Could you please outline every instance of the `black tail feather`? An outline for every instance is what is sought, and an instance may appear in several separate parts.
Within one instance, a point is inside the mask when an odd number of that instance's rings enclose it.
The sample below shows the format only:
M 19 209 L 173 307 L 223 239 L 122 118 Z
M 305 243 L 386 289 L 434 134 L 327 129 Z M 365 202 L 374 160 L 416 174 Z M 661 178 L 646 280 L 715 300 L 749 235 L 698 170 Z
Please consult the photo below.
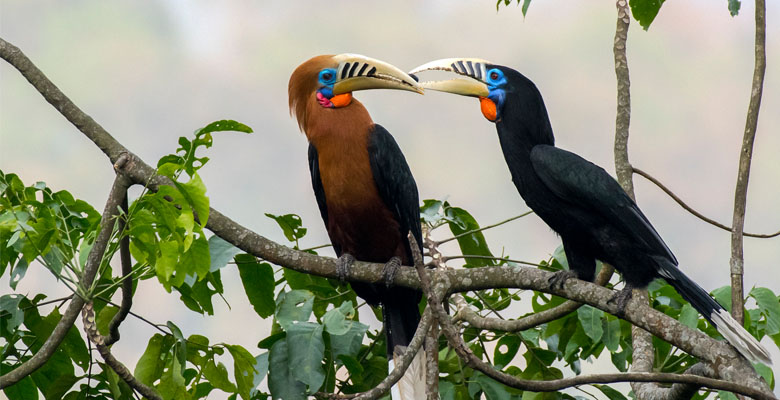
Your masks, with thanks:
M 768 351 L 748 332 L 718 303 L 702 288 L 688 277 L 674 264 L 664 259 L 659 267 L 659 274 L 686 300 L 706 319 L 710 322 L 727 341 L 745 357 L 752 362 L 760 362 L 771 365 L 771 361 Z

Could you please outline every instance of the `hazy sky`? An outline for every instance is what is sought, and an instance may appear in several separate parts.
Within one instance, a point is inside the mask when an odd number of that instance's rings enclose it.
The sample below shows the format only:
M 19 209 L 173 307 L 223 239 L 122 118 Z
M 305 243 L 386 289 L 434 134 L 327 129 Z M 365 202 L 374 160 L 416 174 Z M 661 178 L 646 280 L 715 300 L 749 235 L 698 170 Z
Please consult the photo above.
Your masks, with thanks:
M 3 0 L 0 6 L 0 36 L 20 47 L 70 98 L 124 144 L 151 164 L 176 148 L 176 139 L 214 120 L 232 118 L 254 127 L 255 134 L 219 133 L 207 154 L 212 160 L 202 173 L 213 207 L 277 242 L 285 239 L 264 213 L 299 213 L 310 232 L 302 246 L 312 246 L 328 242 L 310 186 L 305 140 L 287 109 L 286 87 L 291 70 L 313 55 L 348 52 L 361 53 L 409 69 L 431 59 L 446 57 L 479 57 L 516 68 L 534 81 L 543 93 L 559 146 L 576 152 L 611 171 L 615 110 L 615 83 L 612 53 L 615 12 L 614 1 L 534 1 L 525 19 L 515 5 L 496 11 L 494 1 L 277 2 L 139 1 L 75 1 Z M 634 165 L 658 177 L 694 208 L 723 223 L 730 224 L 737 164 L 753 70 L 753 8 L 747 0 L 739 17 L 729 17 L 725 1 L 667 1 L 648 33 L 632 21 L 628 47 L 632 95 L 630 158 Z M 511 183 L 493 126 L 482 117 L 475 100 L 430 92 L 423 97 L 409 92 L 377 91 L 356 93 L 375 119 L 392 133 L 405 153 L 424 198 L 443 198 L 472 212 L 481 224 L 493 223 L 528 210 Z M 27 184 L 43 179 L 56 190 L 67 189 L 101 209 L 114 175 L 104 156 L 58 114 L 11 68 L 0 62 L 0 170 L 18 173 Z M 780 230 L 780 162 L 780 87 L 778 45 L 780 3 L 768 1 L 768 67 L 750 185 L 746 230 L 762 233 Z M 637 201 L 693 279 L 709 290 L 728 284 L 729 235 L 690 216 L 653 185 L 636 176 Z M 217 317 L 203 317 L 188 311 L 154 282 L 146 282 L 133 310 L 158 322 L 177 321 L 186 334 L 206 333 L 215 341 L 240 344 L 257 354 L 256 342 L 267 335 L 267 326 L 252 312 L 234 270 L 226 268 L 223 273 L 230 309 L 217 300 Z M 534 262 L 549 256 L 560 241 L 537 217 L 531 216 L 486 233 L 494 251 Z M 746 283 L 780 291 L 780 239 L 746 239 Z M 123 339 L 116 347 L 117 355 L 133 367 L 152 330 L 132 319 L 123 326 Z M 66 292 L 45 274 L 31 271 L 19 289 L 25 294 L 43 290 L 55 297 Z M 235 329 L 236 321 L 257 325 L 257 330 Z M 2 280 L 0 293 L 8 291 L 7 280 Z

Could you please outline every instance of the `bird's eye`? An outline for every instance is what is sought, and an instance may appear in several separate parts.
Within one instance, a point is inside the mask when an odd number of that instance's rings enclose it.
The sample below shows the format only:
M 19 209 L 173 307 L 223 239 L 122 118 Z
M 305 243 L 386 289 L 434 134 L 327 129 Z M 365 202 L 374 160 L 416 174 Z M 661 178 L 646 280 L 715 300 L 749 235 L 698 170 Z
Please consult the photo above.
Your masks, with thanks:
M 494 84 L 499 84 L 503 83 L 504 79 L 504 75 L 502 71 L 496 68 L 494 68 L 487 71 L 487 75 L 489 83 Z
M 320 83 L 325 85 L 329 85 L 334 83 L 336 79 L 336 72 L 334 69 L 328 68 L 320 71 L 319 75 L 319 79 Z

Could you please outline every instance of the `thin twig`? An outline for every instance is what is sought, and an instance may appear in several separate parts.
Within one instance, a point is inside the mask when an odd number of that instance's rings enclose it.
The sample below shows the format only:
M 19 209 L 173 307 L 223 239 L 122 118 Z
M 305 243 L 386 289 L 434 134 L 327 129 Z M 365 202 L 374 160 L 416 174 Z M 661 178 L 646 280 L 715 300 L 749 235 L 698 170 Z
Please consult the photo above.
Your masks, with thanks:
M 523 217 L 533 213 L 533 211 L 528 211 L 524 213 L 516 216 L 515 216 L 494 224 L 489 225 L 479 228 L 467 231 L 449 238 L 444 239 L 436 242 L 435 241 L 436 245 L 440 245 L 456 239 L 499 226 L 505 224 Z
M 98 332 L 96 323 L 93 303 L 90 300 L 82 310 L 82 322 L 90 342 L 94 343 L 105 362 L 110 368 L 134 390 L 140 393 L 145 397 L 152 400 L 162 400 L 162 397 L 152 388 L 146 385 L 135 378 L 131 371 L 112 355 L 108 346 L 104 342 L 105 337 Z
M 653 183 L 668 195 L 684 209 L 703 221 L 719 228 L 730 232 L 732 231 L 731 227 L 725 225 L 705 216 L 688 205 L 672 191 L 657 179 L 643 170 L 642 170 L 632 166 L 633 172 L 643 177 Z M 759 238 L 771 238 L 780 236 L 780 231 L 769 234 L 760 234 L 743 232 L 744 236 Z
M 108 347 L 120 339 L 119 326 L 126 318 L 132 306 L 132 294 L 133 280 L 131 279 L 132 269 L 129 247 L 129 236 L 124 231 L 126 227 L 126 221 L 128 210 L 128 199 L 127 192 L 125 192 L 121 204 L 123 216 L 119 218 L 118 225 L 118 235 L 121 237 L 120 242 L 120 260 L 123 282 L 121 288 L 122 301 L 118 311 L 109 323 L 109 336 L 105 338 L 105 345 Z
M 731 279 L 732 316 L 739 322 L 743 321 L 744 290 L 743 285 L 744 264 L 743 247 L 743 234 L 745 218 L 748 186 L 751 163 L 760 107 L 761 103 L 766 63 L 765 41 L 766 39 L 765 0 L 755 0 L 755 63 L 749 104 L 740 154 L 739 166 L 735 191 L 735 196 L 732 229 L 730 267 Z

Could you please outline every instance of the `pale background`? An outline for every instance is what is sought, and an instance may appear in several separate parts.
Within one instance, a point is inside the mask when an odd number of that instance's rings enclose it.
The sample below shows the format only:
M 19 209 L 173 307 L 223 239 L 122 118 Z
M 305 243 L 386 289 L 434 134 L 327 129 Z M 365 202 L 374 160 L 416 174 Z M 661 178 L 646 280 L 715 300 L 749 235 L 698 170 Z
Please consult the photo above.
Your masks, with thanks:
M 446 57 L 478 57 L 514 67 L 533 79 L 544 95 L 559 146 L 576 152 L 611 171 L 616 97 L 612 47 L 615 25 L 614 1 L 534 1 L 525 19 L 516 5 L 496 11 L 494 1 L 276 2 L 1 0 L 0 36 L 20 47 L 70 98 L 124 144 L 151 164 L 176 148 L 176 138 L 218 119 L 233 118 L 254 128 L 256 134 L 218 133 L 208 155 L 212 161 L 201 171 L 213 207 L 265 236 L 284 242 L 280 230 L 263 213 L 299 213 L 310 230 L 303 247 L 328 242 L 309 183 L 305 139 L 288 113 L 286 89 L 289 75 L 297 65 L 314 55 L 346 52 L 361 53 L 410 69 L 428 60 Z M 729 17 L 725 1 L 667 1 L 648 33 L 632 20 L 628 48 L 632 95 L 630 157 L 632 163 L 659 178 L 696 209 L 723 223 L 730 224 L 737 164 L 753 69 L 753 8 L 747 0 L 739 17 Z M 496 222 L 527 210 L 512 184 L 492 125 L 483 120 L 475 100 L 436 93 L 420 96 L 408 92 L 378 91 L 356 93 L 375 119 L 395 135 L 414 172 L 422 198 L 445 198 L 471 212 L 483 225 Z M 0 63 L 0 170 L 18 173 L 27 184 L 42 180 L 56 190 L 64 189 L 102 209 L 114 175 L 105 157 L 5 63 Z M 780 230 L 780 150 L 779 3 L 769 0 L 767 39 L 768 67 L 749 191 L 746 230 L 762 233 Z M 634 177 L 639 204 L 677 256 L 684 271 L 709 290 L 729 284 L 730 234 L 695 219 L 642 177 Z M 245 296 L 235 269 L 222 269 L 229 308 L 215 298 L 216 317 L 194 314 L 152 280 L 145 283 L 136 297 L 133 310 L 156 322 L 175 321 L 186 334 L 205 334 L 215 342 L 241 344 L 257 355 L 256 342 L 268 334 L 268 323 L 255 315 Z M 535 215 L 485 233 L 494 251 L 534 262 L 549 256 L 560 241 Z M 780 292 L 780 239 L 745 239 L 746 289 L 758 284 Z M 132 370 L 153 329 L 131 317 L 122 327 L 123 339 L 113 349 Z M 31 269 L 17 291 L 32 294 L 44 291 L 53 299 L 68 293 L 45 272 Z M 602 372 L 610 363 L 583 364 L 583 373 Z M 0 293 L 10 293 L 6 278 L 0 281 Z M 766 339 L 775 360 L 780 360 L 780 352 Z

